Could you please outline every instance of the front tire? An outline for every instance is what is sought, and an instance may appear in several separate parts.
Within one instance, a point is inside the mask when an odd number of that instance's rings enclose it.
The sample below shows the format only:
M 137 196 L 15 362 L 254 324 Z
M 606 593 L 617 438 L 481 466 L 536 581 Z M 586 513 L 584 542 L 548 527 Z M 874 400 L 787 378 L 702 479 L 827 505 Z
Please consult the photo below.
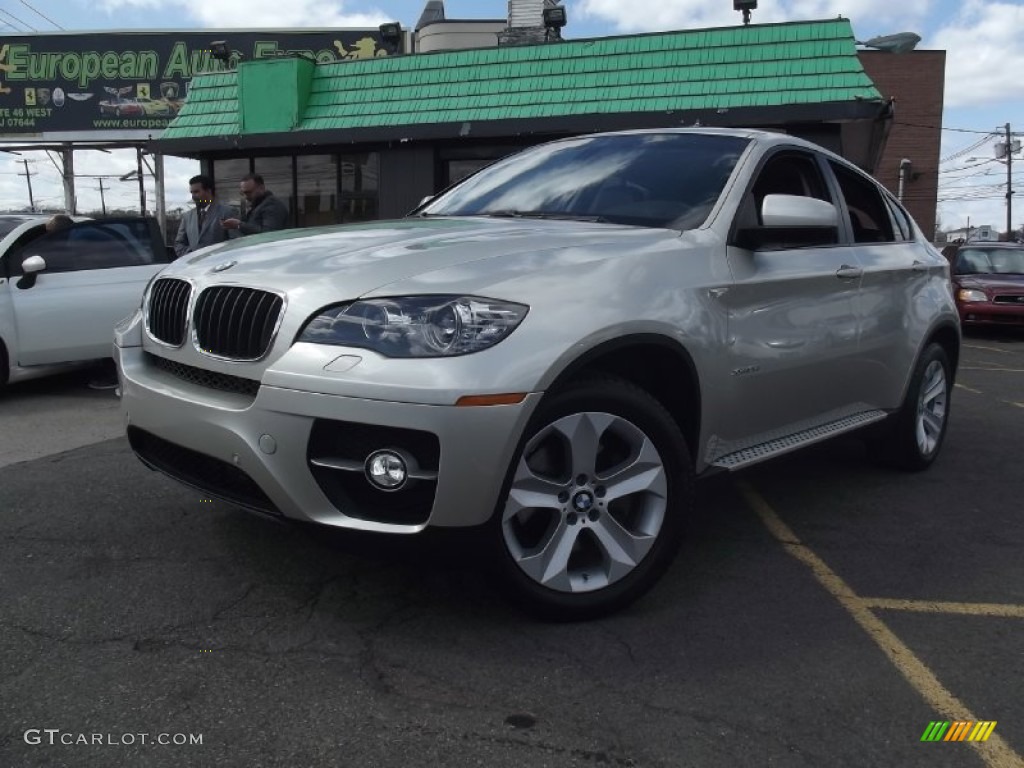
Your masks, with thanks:
M 949 419 L 952 389 L 952 373 L 948 355 L 940 344 L 932 342 L 923 351 L 916 364 L 904 402 L 899 412 L 893 416 L 890 426 L 875 444 L 884 464 L 908 471 L 920 471 L 929 467 L 938 455 L 945 437 Z
M 621 608 L 644 594 L 669 566 L 679 547 L 684 519 L 693 505 L 693 471 L 687 446 L 677 425 L 665 408 L 645 391 L 621 379 L 603 378 L 580 381 L 546 397 L 529 423 L 511 464 L 489 534 L 497 549 L 495 561 L 501 578 L 515 600 L 543 618 L 562 620 L 590 619 Z

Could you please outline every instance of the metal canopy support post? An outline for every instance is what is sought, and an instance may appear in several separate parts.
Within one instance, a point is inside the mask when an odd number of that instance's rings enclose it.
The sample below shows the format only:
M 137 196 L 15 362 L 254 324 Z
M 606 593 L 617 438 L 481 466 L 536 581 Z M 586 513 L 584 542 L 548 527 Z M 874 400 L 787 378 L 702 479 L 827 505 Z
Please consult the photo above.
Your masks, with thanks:
M 137 176 L 139 185 L 140 205 L 140 210 L 143 217 L 147 216 L 145 188 L 145 179 L 143 169 L 143 158 L 142 160 L 143 149 L 140 145 L 136 147 L 137 161 Z
M 62 176 L 64 192 L 64 200 L 65 212 L 69 215 L 77 215 L 77 203 L 75 191 L 74 166 L 74 151 L 71 144 L 64 144 L 60 151 L 63 165 Z
M 163 154 L 153 154 L 154 162 L 155 190 L 155 201 L 158 224 L 161 232 L 166 242 L 167 237 L 166 214 L 166 205 L 164 180 L 164 159 Z

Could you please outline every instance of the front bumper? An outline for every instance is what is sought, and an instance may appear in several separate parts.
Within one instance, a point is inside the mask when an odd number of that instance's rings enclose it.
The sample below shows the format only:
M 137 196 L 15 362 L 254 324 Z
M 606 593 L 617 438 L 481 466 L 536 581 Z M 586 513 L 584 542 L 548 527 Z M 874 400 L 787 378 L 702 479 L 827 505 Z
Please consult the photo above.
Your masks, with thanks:
M 470 526 L 484 523 L 492 514 L 518 439 L 540 396 L 534 393 L 517 405 L 461 407 L 357 398 L 263 385 L 254 395 L 220 390 L 184 378 L 154 364 L 154 357 L 139 347 L 114 347 L 122 384 L 122 405 L 134 448 L 149 465 L 206 492 L 258 510 L 278 512 L 288 518 L 353 529 L 411 534 L 430 526 Z M 346 493 L 342 502 L 309 459 L 331 441 L 331 429 L 350 450 L 361 441 L 406 440 L 408 435 L 433 436 L 413 439 L 414 451 L 437 438 L 437 480 L 429 495 L 419 487 L 420 500 L 426 505 L 421 516 L 397 522 L 394 515 L 374 512 L 373 495 Z M 366 444 L 365 454 L 392 445 Z M 357 477 L 369 489 L 373 489 L 361 474 Z
M 975 325 L 1013 325 L 1024 326 L 1024 303 L 1016 304 L 1008 304 L 988 302 L 974 302 L 970 303 L 958 303 L 958 309 L 962 325 L 968 326 Z

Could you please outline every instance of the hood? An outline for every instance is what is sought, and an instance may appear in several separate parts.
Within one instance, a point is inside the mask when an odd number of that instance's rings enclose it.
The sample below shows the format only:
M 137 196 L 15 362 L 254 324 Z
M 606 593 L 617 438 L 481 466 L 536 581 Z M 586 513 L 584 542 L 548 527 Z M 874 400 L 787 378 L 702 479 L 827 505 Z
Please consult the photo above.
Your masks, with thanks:
M 516 254 L 533 254 L 571 248 L 576 255 L 581 247 L 604 245 L 617 241 L 628 242 L 629 251 L 646 242 L 679 238 L 679 232 L 584 222 L 475 217 L 406 219 L 327 228 L 301 229 L 244 237 L 195 252 L 168 265 L 162 276 L 191 278 L 200 288 L 221 283 L 279 290 L 288 293 L 291 298 L 327 303 L 354 299 L 388 284 L 459 265 Z
M 1024 274 L 976 274 L 974 275 L 959 275 L 954 278 L 961 287 L 967 289 L 985 289 L 995 291 L 1009 290 L 1014 291 L 1024 291 Z

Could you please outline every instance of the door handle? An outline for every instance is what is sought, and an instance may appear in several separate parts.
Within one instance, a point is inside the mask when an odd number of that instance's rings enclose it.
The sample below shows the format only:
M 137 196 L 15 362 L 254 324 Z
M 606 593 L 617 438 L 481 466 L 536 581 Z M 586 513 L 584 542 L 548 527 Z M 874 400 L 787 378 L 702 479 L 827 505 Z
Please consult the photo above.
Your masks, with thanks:
M 851 266 L 844 264 L 836 271 L 836 276 L 840 279 L 859 279 L 863 274 L 863 269 L 859 267 Z
M 928 271 L 928 265 L 925 263 L 915 259 L 912 263 L 911 267 L 912 271 L 917 272 L 924 272 Z

